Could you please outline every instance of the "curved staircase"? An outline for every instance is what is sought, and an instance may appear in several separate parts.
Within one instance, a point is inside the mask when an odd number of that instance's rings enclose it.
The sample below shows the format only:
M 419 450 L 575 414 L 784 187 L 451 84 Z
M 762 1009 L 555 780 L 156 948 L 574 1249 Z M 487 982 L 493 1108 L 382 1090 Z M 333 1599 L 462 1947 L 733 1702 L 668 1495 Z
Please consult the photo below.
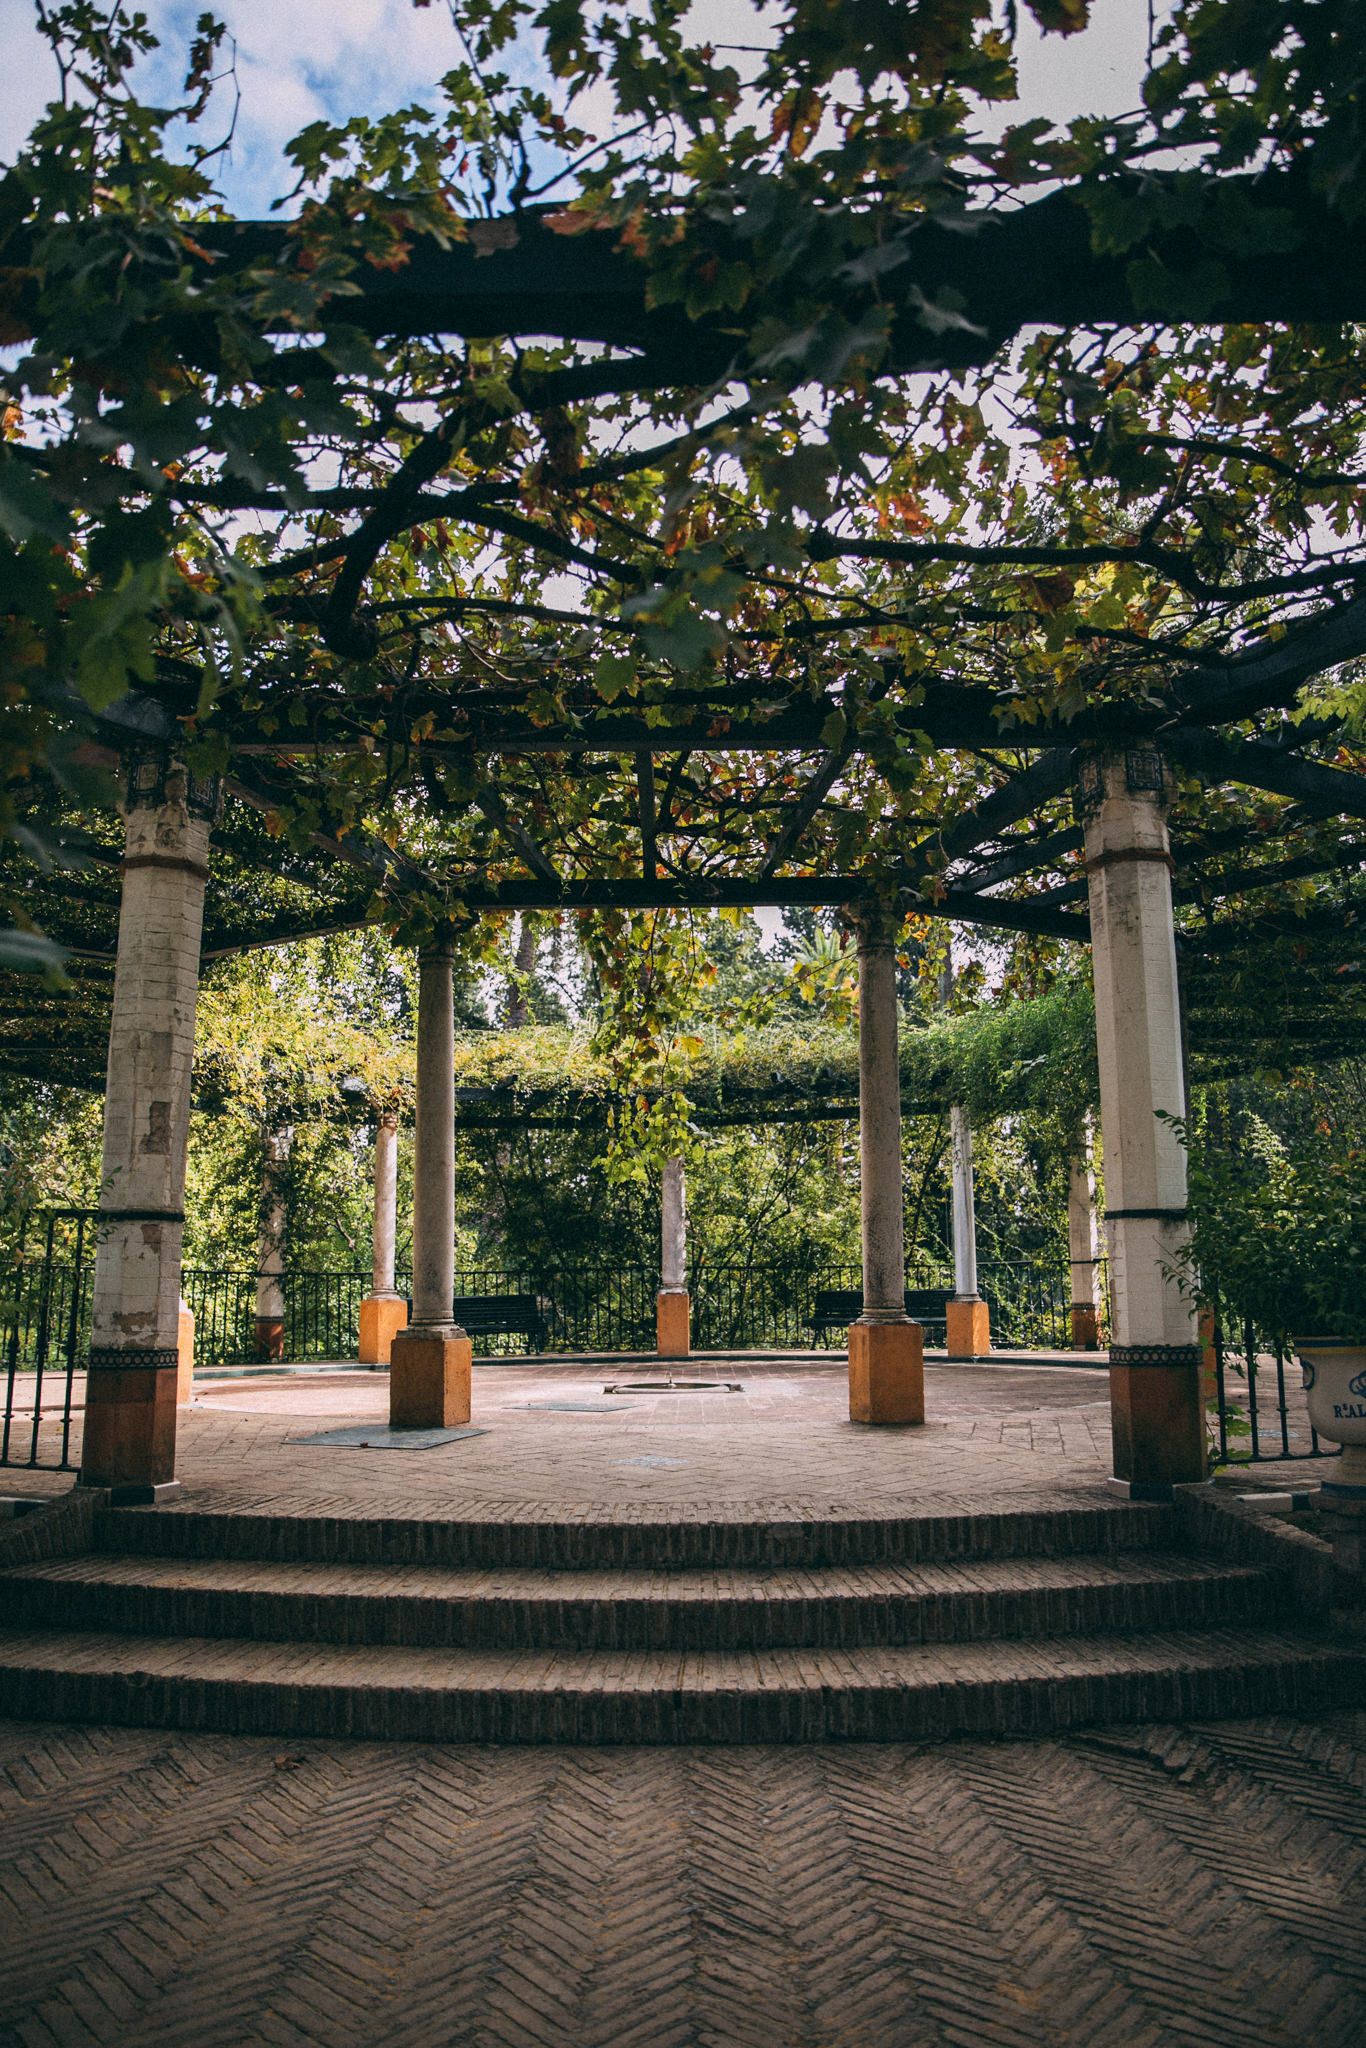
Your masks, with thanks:
M 1323 1547 L 1202 1498 L 1152 1505 L 1091 1497 L 996 1512 L 821 1514 L 786 1520 L 626 1519 L 598 1509 L 560 1520 L 510 1514 L 443 1520 L 199 1503 L 128 1509 L 77 1495 L 16 1527 L 0 1579 L 0 1696 L 9 1715 L 239 1732 L 459 1741 L 612 1743 L 888 1740 L 1037 1733 L 1084 1723 L 1313 1709 L 1360 1697 L 1366 1658 L 1323 1628 L 1330 1592 Z

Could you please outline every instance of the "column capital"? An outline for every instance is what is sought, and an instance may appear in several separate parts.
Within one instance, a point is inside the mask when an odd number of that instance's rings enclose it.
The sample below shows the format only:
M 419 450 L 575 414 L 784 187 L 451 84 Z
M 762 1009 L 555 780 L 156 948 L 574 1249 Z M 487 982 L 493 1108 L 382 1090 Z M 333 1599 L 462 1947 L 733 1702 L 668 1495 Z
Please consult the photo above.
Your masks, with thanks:
M 443 928 L 438 930 L 418 946 L 417 955 L 419 965 L 454 965 L 458 954 L 457 935 L 453 929 Z
M 1081 753 L 1073 791 L 1073 811 L 1080 822 L 1095 816 L 1107 800 L 1145 797 L 1164 813 L 1174 796 L 1174 778 L 1162 752 L 1154 742 L 1145 740 L 1122 747 L 1095 749 Z
M 139 810 L 157 810 L 169 805 L 183 805 L 187 814 L 217 824 L 221 805 L 221 778 L 218 774 L 198 775 L 187 766 L 182 749 L 175 738 L 133 744 L 124 751 L 121 799 L 121 807 L 125 816 Z
M 858 905 L 853 914 L 858 955 L 864 955 L 870 952 L 885 952 L 895 947 L 902 921 L 900 912 L 886 904 L 872 903 Z

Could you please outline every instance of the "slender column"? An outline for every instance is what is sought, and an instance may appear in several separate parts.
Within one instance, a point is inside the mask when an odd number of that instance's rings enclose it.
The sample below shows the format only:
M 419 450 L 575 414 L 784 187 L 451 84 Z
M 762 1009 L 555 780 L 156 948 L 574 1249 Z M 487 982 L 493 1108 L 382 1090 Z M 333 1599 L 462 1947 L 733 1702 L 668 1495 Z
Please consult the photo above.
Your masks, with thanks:
M 125 851 L 105 1102 L 100 1235 L 96 1259 L 81 1471 L 82 1484 L 113 1487 L 123 1500 L 151 1500 L 174 1482 L 183 1205 L 202 915 L 210 830 L 218 798 L 217 780 L 196 780 L 170 752 L 136 761 L 124 789 Z
M 378 1117 L 376 1129 L 374 1177 L 374 1207 L 372 1241 L 372 1269 L 373 1291 L 376 1297 L 395 1296 L 395 1265 L 397 1222 L 397 1117 L 392 1111 Z
M 974 1359 L 990 1352 L 989 1306 L 978 1294 L 974 1179 L 971 1124 L 966 1109 L 956 1104 L 951 1110 L 952 1228 L 956 1297 L 946 1305 L 946 1349 L 951 1359 Z
M 293 1143 L 293 1127 L 285 1127 L 267 1136 L 262 1169 L 262 1212 L 258 1245 L 255 1315 L 255 1353 L 258 1360 L 278 1360 L 283 1356 L 285 1307 L 281 1279 L 283 1273 L 287 1225 L 287 1209 L 284 1184 Z
M 395 1260 L 397 1225 L 397 1117 L 392 1111 L 380 1113 L 376 1124 L 372 1242 L 372 1294 L 360 1303 L 358 1355 L 360 1362 L 378 1366 L 389 1365 L 393 1338 L 407 1323 L 407 1305 L 395 1289 Z
M 1069 1164 L 1069 1200 L 1068 1204 L 1071 1336 L 1073 1350 L 1094 1350 L 1100 1347 L 1100 1308 L 1098 1288 L 1100 1249 L 1090 1118 L 1086 1118 Z
M 861 919 L 858 935 L 860 1118 L 863 1310 L 849 1332 L 850 1415 L 853 1421 L 872 1423 L 922 1422 L 924 1418 L 923 1330 L 905 1315 L 904 1210 L 900 1104 L 899 1019 L 895 981 L 895 923 L 888 915 L 874 914 Z
M 413 1323 L 393 1338 L 391 1348 L 390 1415 L 391 1426 L 444 1427 L 470 1419 L 471 1345 L 464 1331 L 453 1320 L 454 1276 L 454 1039 L 452 942 L 443 939 L 420 956 L 417 1034 L 417 1076 L 414 1154 Z
M 989 1306 L 978 1294 L 975 1204 L 971 1123 L 965 1108 L 955 1104 L 950 1111 L 951 1151 L 951 1224 L 955 1279 L 955 1297 L 946 1304 L 946 1349 L 950 1360 L 970 1360 L 990 1353 Z M 940 1005 L 948 1008 L 953 982 L 952 939 L 939 985 Z
M 977 1296 L 977 1264 L 972 1134 L 971 1125 L 966 1110 L 956 1104 L 951 1110 L 953 1246 L 956 1295 L 966 1300 Z
M 661 1284 L 657 1299 L 657 1355 L 662 1358 L 687 1357 L 690 1351 L 690 1300 L 687 1288 L 686 1247 L 686 1181 L 684 1160 L 674 1156 L 664 1163 L 661 1193 Z
M 1164 765 L 1158 750 L 1146 746 L 1108 752 L 1084 761 L 1077 805 L 1085 821 L 1085 850 L 1089 887 L 1111 1291 L 1111 1393 L 1115 1478 L 1145 1488 L 1198 1480 L 1205 1475 L 1205 1437 L 1195 1313 L 1171 1276 L 1172 1263 L 1188 1232 L 1185 1153 L 1164 1115 L 1183 1117 L 1186 1108 L 1171 892 L 1171 862 L 1165 818 L 1167 795 Z

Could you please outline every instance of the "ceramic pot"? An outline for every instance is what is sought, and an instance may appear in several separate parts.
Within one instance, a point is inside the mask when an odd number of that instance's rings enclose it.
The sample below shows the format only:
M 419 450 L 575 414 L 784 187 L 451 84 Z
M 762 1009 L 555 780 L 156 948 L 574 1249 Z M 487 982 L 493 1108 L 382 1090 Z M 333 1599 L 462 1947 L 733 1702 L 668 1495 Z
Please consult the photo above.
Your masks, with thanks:
M 1324 1337 L 1300 1339 L 1295 1346 L 1303 1374 L 1309 1418 L 1319 1437 L 1346 1445 L 1366 1445 L 1366 1339 L 1354 1341 Z

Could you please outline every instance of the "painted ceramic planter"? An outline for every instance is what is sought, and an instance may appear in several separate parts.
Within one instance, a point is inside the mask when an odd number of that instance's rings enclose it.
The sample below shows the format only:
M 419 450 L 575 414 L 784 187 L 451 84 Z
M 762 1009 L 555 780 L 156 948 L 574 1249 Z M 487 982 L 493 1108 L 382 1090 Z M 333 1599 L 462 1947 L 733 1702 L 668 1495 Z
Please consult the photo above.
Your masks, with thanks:
M 1296 1349 L 1301 1365 L 1310 1421 L 1319 1437 L 1347 1445 L 1366 1445 L 1366 1339 L 1352 1343 L 1344 1339 L 1314 1338 L 1299 1340 Z

